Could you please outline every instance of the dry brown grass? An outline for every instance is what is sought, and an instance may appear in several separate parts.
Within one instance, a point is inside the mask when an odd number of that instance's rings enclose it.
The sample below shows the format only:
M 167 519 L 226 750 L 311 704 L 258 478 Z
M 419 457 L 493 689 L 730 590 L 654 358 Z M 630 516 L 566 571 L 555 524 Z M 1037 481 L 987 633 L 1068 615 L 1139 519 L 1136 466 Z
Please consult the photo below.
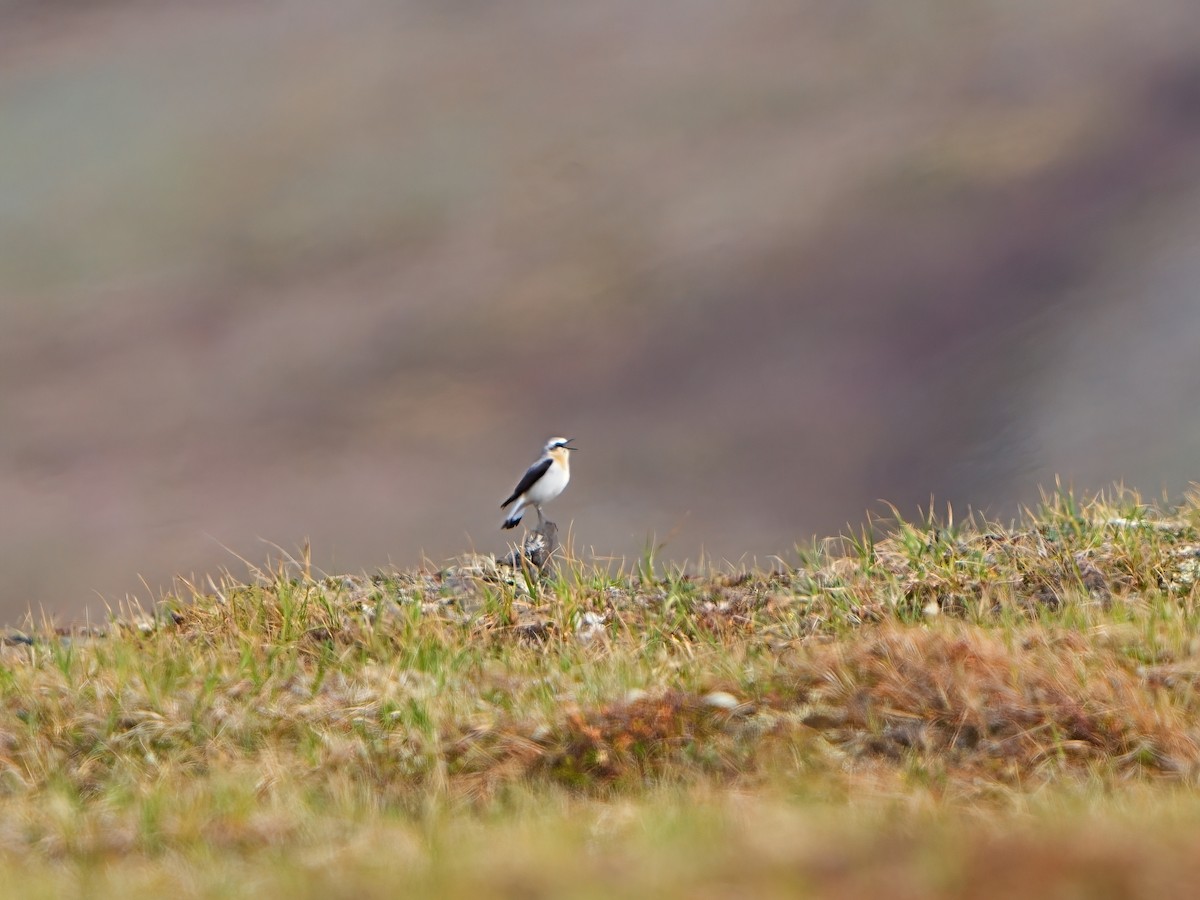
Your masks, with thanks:
M 1121 773 L 1143 769 L 1184 776 L 1194 775 L 1200 758 L 1195 706 L 1190 696 L 1166 693 L 1154 687 L 1130 657 L 1108 646 L 1093 647 L 1086 635 L 1061 629 L 1023 628 L 1003 635 L 974 625 L 939 630 L 876 628 L 853 644 L 824 647 L 799 676 L 800 694 L 823 710 L 809 718 L 855 749 L 900 761 L 909 756 L 956 772 L 957 777 L 978 776 L 1025 784 L 1047 768 L 1059 773 L 1066 768 L 1100 764 Z

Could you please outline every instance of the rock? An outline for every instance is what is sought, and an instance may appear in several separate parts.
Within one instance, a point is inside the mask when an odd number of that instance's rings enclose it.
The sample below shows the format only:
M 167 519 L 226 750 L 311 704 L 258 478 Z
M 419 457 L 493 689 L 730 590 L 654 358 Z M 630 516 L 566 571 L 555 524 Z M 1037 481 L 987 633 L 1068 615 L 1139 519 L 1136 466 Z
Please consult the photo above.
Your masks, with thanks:
M 513 548 L 508 554 L 497 558 L 496 562 L 500 565 L 516 568 L 521 568 L 527 563 L 540 572 L 551 559 L 558 546 L 558 529 L 555 523 L 547 521 L 542 528 L 529 531 L 522 546 Z
M 710 707 L 731 711 L 736 710 L 741 704 L 739 700 L 733 695 L 724 691 L 716 691 L 706 694 L 702 699 L 703 704 Z

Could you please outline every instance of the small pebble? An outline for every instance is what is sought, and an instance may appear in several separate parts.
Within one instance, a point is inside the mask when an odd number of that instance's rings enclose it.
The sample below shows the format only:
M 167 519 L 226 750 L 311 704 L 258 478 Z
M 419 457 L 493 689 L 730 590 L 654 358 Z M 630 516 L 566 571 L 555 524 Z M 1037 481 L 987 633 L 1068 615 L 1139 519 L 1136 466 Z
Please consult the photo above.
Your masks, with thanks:
M 702 702 L 708 706 L 728 710 L 736 709 L 740 705 L 740 701 L 730 693 L 722 691 L 716 691 L 708 693 L 702 698 Z

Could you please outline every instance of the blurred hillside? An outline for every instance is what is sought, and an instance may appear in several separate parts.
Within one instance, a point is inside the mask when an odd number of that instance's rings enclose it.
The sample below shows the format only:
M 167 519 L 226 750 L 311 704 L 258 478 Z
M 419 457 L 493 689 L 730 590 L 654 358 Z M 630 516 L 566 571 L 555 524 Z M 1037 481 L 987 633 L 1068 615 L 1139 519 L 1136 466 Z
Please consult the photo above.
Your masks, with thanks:
M 31 604 L 72 615 L 183 573 L 265 557 L 264 538 L 290 549 L 310 537 L 318 564 L 346 571 L 503 546 L 497 505 L 548 434 L 577 437 L 576 480 L 552 512 L 585 552 L 636 555 L 648 534 L 671 535 L 667 557 L 785 553 L 797 542 L 856 523 L 883 498 L 909 509 L 932 496 L 1006 516 L 1058 473 L 1085 489 L 1123 479 L 1149 493 L 1181 491 L 1200 469 L 1200 426 L 1192 403 L 1200 384 L 1200 56 L 1193 0 L 1100 0 L 798 3 L 790 0 L 474 4 L 469 2 L 11 3 L 0 2 L 0 559 L 0 613 L 11 620 Z

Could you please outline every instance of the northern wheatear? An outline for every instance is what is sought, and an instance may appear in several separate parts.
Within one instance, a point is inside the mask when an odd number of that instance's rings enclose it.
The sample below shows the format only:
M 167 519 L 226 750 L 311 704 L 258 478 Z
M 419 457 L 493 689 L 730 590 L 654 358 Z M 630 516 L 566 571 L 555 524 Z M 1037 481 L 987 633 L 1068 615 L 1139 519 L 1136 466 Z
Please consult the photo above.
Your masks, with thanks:
M 546 524 L 541 506 L 559 495 L 570 481 L 569 452 L 578 448 L 569 447 L 570 439 L 555 437 L 546 443 L 542 457 L 529 467 L 512 493 L 501 505 L 502 509 L 516 501 L 515 505 L 502 524 L 502 529 L 511 529 L 520 523 L 524 509 L 532 505 L 538 512 L 540 529 Z

